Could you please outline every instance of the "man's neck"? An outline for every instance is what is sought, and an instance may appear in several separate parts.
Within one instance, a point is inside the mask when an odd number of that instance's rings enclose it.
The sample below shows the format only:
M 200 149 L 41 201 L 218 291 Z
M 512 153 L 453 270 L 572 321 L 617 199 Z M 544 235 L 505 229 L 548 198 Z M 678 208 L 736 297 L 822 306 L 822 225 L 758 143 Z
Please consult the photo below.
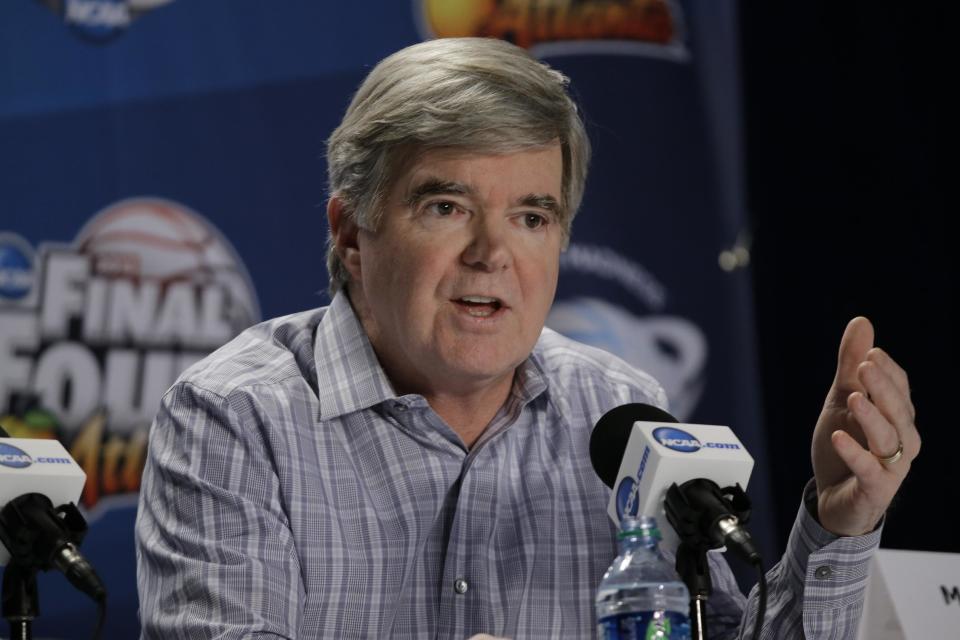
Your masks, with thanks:
M 476 393 L 467 395 L 457 394 L 434 394 L 424 395 L 431 407 L 461 439 L 467 449 L 472 448 L 508 399 L 513 385 L 512 377 L 495 386 Z
M 462 440 L 468 450 L 473 446 L 508 399 L 513 385 L 515 371 L 494 380 L 458 380 L 451 376 L 441 377 L 442 384 L 438 385 L 437 380 L 399 375 L 404 367 L 398 365 L 399 357 L 391 361 L 390 354 L 377 349 L 377 332 L 375 323 L 363 293 L 356 295 L 348 288 L 346 292 L 353 308 L 376 354 L 380 364 L 398 394 L 418 393 L 423 396 L 431 407 Z

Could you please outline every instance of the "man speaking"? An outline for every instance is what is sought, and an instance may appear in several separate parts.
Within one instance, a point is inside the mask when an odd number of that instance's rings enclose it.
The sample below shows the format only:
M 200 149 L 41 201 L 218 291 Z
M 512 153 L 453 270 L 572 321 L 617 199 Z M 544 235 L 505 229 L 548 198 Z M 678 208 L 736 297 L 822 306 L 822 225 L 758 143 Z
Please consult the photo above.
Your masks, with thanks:
M 331 305 L 258 324 L 183 374 L 165 396 L 151 433 L 137 524 L 138 573 L 144 638 L 467 638 L 480 632 L 515 638 L 587 638 L 596 632 L 592 600 L 602 574 L 616 553 L 615 530 L 605 511 L 610 493 L 593 471 L 588 451 L 591 428 L 613 406 L 637 401 L 665 407 L 666 398 L 658 382 L 608 353 L 573 342 L 543 327 L 557 285 L 559 259 L 584 190 L 590 146 L 563 76 L 505 41 L 445 38 L 408 47 L 383 60 L 366 78 L 328 144 Z M 867 562 L 879 541 L 879 522 L 920 448 L 906 376 L 891 358 L 874 346 L 870 323 L 857 317 L 841 339 L 837 374 L 812 437 L 815 482 L 808 485 L 783 559 L 768 574 L 770 592 L 764 638 L 854 637 L 862 602 Z M 751 625 L 757 603 L 742 596 L 723 558 L 711 553 L 715 590 L 707 613 L 712 638 L 733 637 Z

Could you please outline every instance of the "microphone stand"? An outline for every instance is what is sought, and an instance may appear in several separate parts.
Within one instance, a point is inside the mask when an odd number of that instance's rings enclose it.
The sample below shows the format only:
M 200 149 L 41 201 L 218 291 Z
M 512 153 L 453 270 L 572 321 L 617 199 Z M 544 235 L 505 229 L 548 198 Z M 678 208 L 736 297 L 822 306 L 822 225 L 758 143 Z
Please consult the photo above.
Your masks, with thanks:
M 706 640 L 707 636 L 706 623 L 706 603 L 712 592 L 712 582 L 706 553 L 707 549 L 701 546 L 685 541 L 679 545 L 676 556 L 676 569 L 688 588 L 691 597 L 690 604 L 691 632 L 692 640 Z
M 0 512 L 0 540 L 10 553 L 11 559 L 4 572 L 2 587 L 2 616 L 8 620 L 11 631 L 11 640 L 32 640 L 32 622 L 39 614 L 38 593 L 36 579 L 38 570 L 48 570 L 58 565 L 54 555 L 66 545 L 77 546 L 82 542 L 87 530 L 86 523 L 76 506 L 69 503 L 54 509 L 49 499 L 40 494 L 33 493 L 21 496 L 9 502 Z
M 11 640 L 32 640 L 32 622 L 39 614 L 38 592 L 36 578 L 37 570 L 16 562 L 11 562 L 4 571 L 2 590 L 2 616 L 9 621 Z
M 690 611 L 692 640 L 706 640 L 706 603 L 712 592 L 712 583 L 706 551 L 724 546 L 723 538 L 716 535 L 713 531 L 719 518 L 733 515 L 744 524 L 750 519 L 750 501 L 739 485 L 722 489 L 710 480 L 697 479 L 688 481 L 679 486 L 674 482 L 666 492 L 665 509 L 668 520 L 677 533 L 681 541 L 676 554 L 676 570 L 687 586 L 691 597 Z M 713 504 L 721 509 L 710 508 Z M 703 500 L 703 495 L 710 499 Z

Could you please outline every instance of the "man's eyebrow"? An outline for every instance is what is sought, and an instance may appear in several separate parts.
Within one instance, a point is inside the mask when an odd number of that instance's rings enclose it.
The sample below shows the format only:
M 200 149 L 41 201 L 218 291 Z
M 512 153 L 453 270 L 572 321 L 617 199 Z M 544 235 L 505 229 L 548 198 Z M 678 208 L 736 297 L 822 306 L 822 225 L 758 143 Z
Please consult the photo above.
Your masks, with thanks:
M 549 211 L 554 215 L 559 217 L 561 212 L 561 207 L 557 199 L 550 195 L 546 194 L 535 194 L 531 193 L 517 200 L 518 206 L 524 206 L 540 208 Z
M 425 197 L 433 195 L 447 194 L 450 195 L 473 195 L 476 191 L 470 186 L 462 183 L 436 178 L 427 178 L 412 189 L 405 202 L 406 205 L 414 205 Z
M 406 205 L 410 206 L 414 205 L 424 198 L 433 195 L 475 195 L 476 191 L 471 185 L 463 183 L 431 177 L 424 180 L 414 187 L 405 201 Z M 562 208 L 556 198 L 548 194 L 541 194 L 531 193 L 517 199 L 514 206 L 533 207 L 546 210 L 559 218 Z

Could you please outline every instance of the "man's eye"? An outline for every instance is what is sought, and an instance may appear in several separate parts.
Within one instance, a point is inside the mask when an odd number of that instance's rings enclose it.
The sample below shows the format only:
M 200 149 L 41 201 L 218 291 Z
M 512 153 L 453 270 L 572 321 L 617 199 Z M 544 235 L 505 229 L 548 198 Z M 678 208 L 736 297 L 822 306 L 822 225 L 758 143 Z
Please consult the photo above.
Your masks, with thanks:
M 536 229 L 545 225 L 547 221 L 545 217 L 539 214 L 529 213 L 523 215 L 523 224 L 530 229 Z
M 428 210 L 441 216 L 448 216 L 456 212 L 457 207 L 453 202 L 443 201 L 431 203 L 427 207 Z

